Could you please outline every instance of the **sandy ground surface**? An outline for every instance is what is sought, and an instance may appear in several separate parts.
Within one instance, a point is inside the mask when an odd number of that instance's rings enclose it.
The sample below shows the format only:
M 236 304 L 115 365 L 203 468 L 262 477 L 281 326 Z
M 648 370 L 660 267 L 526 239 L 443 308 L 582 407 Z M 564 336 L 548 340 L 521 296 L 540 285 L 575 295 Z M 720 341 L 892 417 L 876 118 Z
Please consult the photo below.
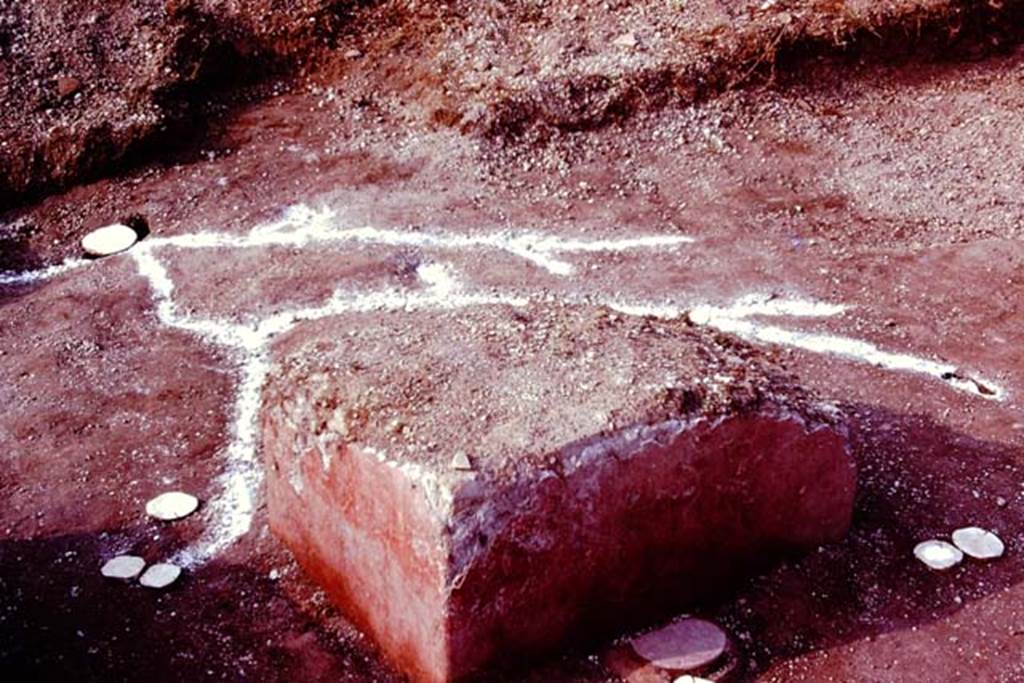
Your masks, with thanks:
M 330 607 L 265 528 L 251 425 L 272 339 L 312 318 L 363 304 L 399 309 L 422 264 L 436 264 L 462 289 L 507 298 L 616 304 L 624 315 L 675 317 L 696 310 L 702 323 L 762 346 L 810 388 L 849 411 L 861 481 L 854 526 L 846 541 L 788 561 L 693 609 L 727 627 L 739 647 L 743 681 L 1011 681 L 1024 679 L 1024 476 L 1023 200 L 1024 51 L 970 60 L 803 64 L 769 88 L 738 90 L 698 105 L 671 105 L 593 130 L 560 133 L 539 146 L 503 148 L 451 128 L 426 126 L 345 84 L 346 73 L 310 77 L 219 122 L 202 140 L 173 159 L 77 187 L 6 214 L 4 264 L 39 268 L 79 257 L 77 241 L 88 230 L 128 215 L 145 215 L 152 233 L 129 253 L 94 262 L 73 261 L 44 277 L 10 275 L 0 287 L 0 435 L 4 465 L 0 480 L 0 659 L 6 669 L 49 679 L 399 680 L 364 639 Z M 933 574 L 911 556 L 914 544 L 971 523 L 994 529 L 1008 544 L 1005 558 Z M 163 594 L 103 580 L 98 570 L 104 559 L 128 549 L 153 561 L 174 557 L 192 563 L 181 583 Z M 607 664 L 608 642 L 504 677 L 509 680 L 617 681 Z M 188 489 L 204 502 L 199 514 L 171 526 L 148 521 L 142 510 L 149 497 L 171 488 Z M 687 237 L 670 247 L 635 246 L 650 237 Z

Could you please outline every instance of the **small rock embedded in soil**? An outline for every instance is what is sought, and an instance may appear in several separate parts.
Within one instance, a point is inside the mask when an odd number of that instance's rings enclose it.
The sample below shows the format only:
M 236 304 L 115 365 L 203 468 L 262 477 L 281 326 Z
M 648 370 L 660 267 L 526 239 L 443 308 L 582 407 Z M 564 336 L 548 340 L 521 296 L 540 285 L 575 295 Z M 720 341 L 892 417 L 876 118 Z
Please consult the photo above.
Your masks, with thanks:
M 937 540 L 929 540 L 919 543 L 914 549 L 914 555 L 931 569 L 944 570 L 959 564 L 963 558 L 963 553 L 955 546 L 945 541 Z
M 673 683 L 713 683 L 708 679 L 707 679 L 690 675 L 684 675 L 674 679 Z
M 629 49 L 635 48 L 638 44 L 638 40 L 636 34 L 632 32 L 628 32 L 617 37 L 613 42 L 614 45 L 618 47 Z
M 128 581 L 135 579 L 141 573 L 145 566 L 145 561 L 140 557 L 129 555 L 122 555 L 113 558 L 106 562 L 101 568 L 101 572 L 104 577 L 121 580 Z
M 456 453 L 451 462 L 451 466 L 456 470 L 463 471 L 471 471 L 473 468 L 472 464 L 467 455 L 463 452 Z
M 138 235 L 131 227 L 121 224 L 113 224 L 95 230 L 85 235 L 81 242 L 83 250 L 89 255 L 97 257 L 109 256 L 130 249 L 138 240 Z
M 81 90 L 82 84 L 77 78 L 66 76 L 57 77 L 56 85 L 58 96 L 63 99 L 76 93 Z
M 978 559 L 994 559 L 1003 556 L 1005 547 L 1000 538 L 990 531 L 977 527 L 966 527 L 955 530 L 952 535 L 953 544 L 968 556 Z
M 174 583 L 179 577 L 181 573 L 181 568 L 175 565 L 166 563 L 160 563 L 149 567 L 140 579 L 140 584 L 149 588 L 159 589 L 167 587 Z
M 186 517 L 197 509 L 199 502 L 197 498 L 184 492 L 166 492 L 149 501 L 146 506 L 146 513 L 152 517 L 165 521 L 172 521 Z
M 724 631 L 715 624 L 701 619 L 685 618 L 660 629 L 633 639 L 631 645 L 637 654 L 658 668 L 676 671 L 689 671 L 709 665 L 716 660 L 724 653 L 728 643 L 728 639 Z

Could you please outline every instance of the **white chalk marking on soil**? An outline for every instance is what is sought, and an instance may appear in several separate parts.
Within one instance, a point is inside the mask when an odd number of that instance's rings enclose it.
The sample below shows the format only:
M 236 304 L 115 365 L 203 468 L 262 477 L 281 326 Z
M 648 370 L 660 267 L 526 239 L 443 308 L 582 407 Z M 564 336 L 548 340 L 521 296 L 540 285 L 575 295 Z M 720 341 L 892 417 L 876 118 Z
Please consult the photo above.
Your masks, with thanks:
M 990 380 L 964 377 L 956 366 L 909 354 L 885 351 L 873 343 L 853 338 L 829 334 L 797 331 L 751 321 L 750 317 L 832 317 L 848 311 L 850 306 L 795 299 L 747 296 L 727 307 L 699 306 L 688 309 L 670 305 L 607 303 L 610 307 L 622 313 L 670 319 L 686 316 L 695 324 L 712 327 L 750 341 L 797 348 L 825 355 L 834 355 L 877 366 L 888 370 L 925 375 L 942 382 L 958 390 L 990 400 L 1000 401 L 1006 396 L 1005 390 Z
M 422 264 L 416 271 L 426 288 L 425 292 L 393 290 L 359 291 L 339 290 L 322 305 L 278 313 L 250 325 L 218 320 L 196 319 L 181 313 L 174 299 L 175 285 L 155 252 L 165 248 L 200 248 L 196 244 L 224 247 L 224 240 L 211 238 L 211 233 L 202 233 L 194 243 L 185 235 L 166 240 L 147 240 L 131 253 L 140 274 L 148 280 L 152 289 L 158 317 L 167 326 L 187 331 L 234 351 L 240 366 L 240 376 L 231 423 L 231 439 L 225 450 L 227 468 L 218 480 L 222 493 L 209 504 L 209 526 L 199 540 L 175 555 L 172 561 L 188 568 L 202 564 L 227 548 L 250 530 L 263 473 L 257 458 L 258 418 L 261 391 L 271 366 L 269 351 L 271 340 L 300 323 L 349 312 L 429 309 L 450 309 L 478 305 L 526 305 L 526 298 L 498 294 L 486 295 L 463 293 L 460 283 L 444 264 Z M 231 236 L 237 247 L 252 247 L 244 238 Z M 258 230 L 253 233 L 260 244 L 267 242 L 267 234 Z
M 17 272 L 5 271 L 0 273 L 0 286 L 23 286 L 51 279 L 73 270 L 89 264 L 91 262 L 83 259 L 71 258 L 59 264 L 36 270 Z
M 474 235 L 461 235 L 412 230 L 381 229 L 372 227 L 345 228 L 336 225 L 336 213 L 327 208 L 315 210 L 305 205 L 298 205 L 289 209 L 281 220 L 256 228 L 247 235 L 206 232 L 147 240 L 152 243 L 183 248 L 287 246 L 299 248 L 315 243 L 354 242 L 393 246 L 403 246 L 449 250 L 480 248 L 499 250 L 518 256 L 556 275 L 568 275 L 574 272 L 573 265 L 554 255 L 576 253 L 620 252 L 656 248 L 670 248 L 694 242 L 694 238 L 685 235 L 651 235 L 632 238 L 587 240 L 566 238 L 530 232 L 519 233 L 505 232 Z
M 927 540 L 916 545 L 913 552 L 916 558 L 933 570 L 944 570 L 959 564 L 963 558 L 963 553 L 955 546 L 945 541 L 937 540 Z
M 993 559 L 1001 557 L 1004 553 L 1005 547 L 1001 539 L 990 531 L 974 526 L 957 529 L 953 532 L 952 537 L 953 543 L 968 556 L 977 559 Z
M 192 333 L 235 354 L 239 374 L 229 442 L 224 451 L 227 467 L 217 481 L 223 492 L 207 505 L 208 528 L 200 539 L 171 558 L 175 564 L 190 567 L 207 562 L 250 530 L 263 473 L 257 458 L 259 396 L 271 366 L 269 349 L 273 337 L 288 331 L 300 323 L 349 312 L 445 309 L 492 305 L 526 306 L 528 297 L 502 292 L 477 293 L 466 291 L 447 265 L 427 262 L 416 269 L 423 291 L 387 289 L 371 291 L 337 290 L 323 305 L 279 313 L 247 324 L 223 320 L 196 318 L 180 311 L 174 299 L 175 285 L 156 252 L 162 249 L 250 248 L 280 246 L 298 248 L 319 244 L 353 242 L 443 250 L 494 249 L 516 255 L 556 275 L 570 275 L 576 269 L 559 255 L 579 253 L 610 253 L 676 247 L 695 241 L 686 235 L 655 235 L 618 239 L 569 239 L 545 234 L 504 232 L 478 235 L 457 235 L 424 231 L 340 227 L 332 210 L 298 205 L 287 210 L 281 219 L 252 229 L 247 235 L 204 231 L 142 241 L 128 254 L 151 287 L 157 317 L 164 325 Z M 707 325 L 755 341 L 781 344 L 873 363 L 889 369 L 916 372 L 938 378 L 960 390 L 999 400 L 1006 394 L 990 381 L 983 383 L 992 393 L 981 392 L 979 382 L 961 378 L 951 366 L 909 355 L 884 352 L 868 342 L 837 336 L 798 332 L 751 322 L 749 316 L 823 317 L 841 314 L 847 306 L 820 302 L 752 296 L 743 298 L 728 307 L 701 306 L 688 308 L 668 304 L 595 301 L 628 315 L 678 318 L 687 315 L 697 324 Z M 56 266 L 22 273 L 0 273 L 0 285 L 21 285 L 49 279 L 89 263 L 74 258 Z M 442 505 L 450 494 L 426 472 L 410 471 Z

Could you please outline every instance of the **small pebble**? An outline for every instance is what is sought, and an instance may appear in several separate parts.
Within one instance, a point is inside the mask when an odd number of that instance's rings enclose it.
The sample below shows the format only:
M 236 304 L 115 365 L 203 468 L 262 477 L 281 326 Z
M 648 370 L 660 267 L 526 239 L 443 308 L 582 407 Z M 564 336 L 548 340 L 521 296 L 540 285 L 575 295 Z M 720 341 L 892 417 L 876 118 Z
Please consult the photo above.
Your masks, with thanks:
M 943 570 L 954 566 L 962 561 L 963 553 L 955 546 L 947 542 L 939 540 L 929 540 L 919 543 L 913 550 L 915 557 L 932 569 Z
M 638 44 L 638 40 L 636 34 L 632 32 L 628 32 L 617 37 L 613 42 L 614 46 L 630 49 L 635 48 Z
M 161 563 L 150 566 L 139 580 L 141 585 L 151 588 L 160 589 L 169 586 L 177 580 L 181 573 L 181 568 L 175 565 L 166 563 Z
M 149 501 L 146 506 L 146 513 L 152 517 L 165 521 L 172 521 L 186 517 L 196 510 L 199 503 L 197 498 L 189 494 L 181 492 L 166 492 Z
M 451 466 L 456 470 L 465 471 L 471 471 L 473 468 L 472 464 L 467 455 L 463 452 L 456 453 L 451 462 Z
M 966 554 L 977 559 L 994 559 L 1003 555 L 1005 547 L 1000 538 L 990 531 L 977 527 L 966 527 L 955 530 L 952 535 L 953 543 Z
M 76 78 L 68 76 L 59 76 L 56 82 L 58 96 L 61 98 L 65 98 L 74 94 L 80 91 L 82 87 L 82 83 Z
M 728 639 L 724 631 L 715 624 L 701 619 L 685 618 L 660 629 L 631 640 L 632 649 L 640 656 L 658 668 L 677 671 L 689 671 L 709 665 L 720 657 L 727 647 Z
M 81 242 L 83 250 L 91 256 L 100 257 L 112 255 L 130 249 L 138 240 L 138 235 L 131 227 L 121 224 L 113 224 L 95 230 L 85 235 Z
M 690 675 L 684 675 L 674 679 L 673 683 L 714 683 L 708 679 L 703 678 Z
M 127 581 L 135 579 L 141 573 L 145 566 L 145 561 L 140 557 L 128 555 L 123 555 L 112 558 L 102 566 L 101 571 L 102 575 L 108 578 L 123 580 Z

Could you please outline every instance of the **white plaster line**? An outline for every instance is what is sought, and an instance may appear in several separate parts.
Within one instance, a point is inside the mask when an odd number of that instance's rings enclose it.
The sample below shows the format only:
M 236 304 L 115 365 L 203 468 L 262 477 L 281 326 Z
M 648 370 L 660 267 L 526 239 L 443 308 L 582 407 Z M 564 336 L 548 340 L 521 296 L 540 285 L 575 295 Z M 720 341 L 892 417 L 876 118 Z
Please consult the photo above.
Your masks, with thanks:
M 751 321 L 732 318 L 712 318 L 710 325 L 724 332 L 732 333 L 748 340 L 803 349 L 817 353 L 839 356 L 870 364 L 889 370 L 925 375 L 948 384 L 957 390 L 973 394 L 986 399 L 1000 401 L 1005 397 L 1005 390 L 994 382 L 983 378 L 975 379 L 963 376 L 956 366 L 909 354 L 884 351 L 871 342 L 835 335 L 787 330 L 780 327 L 759 325 Z
M 217 481 L 222 491 L 208 506 L 209 524 L 200 539 L 175 555 L 170 561 L 186 568 L 201 565 L 227 548 L 250 529 L 263 476 L 258 459 L 258 418 L 262 388 L 271 367 L 270 345 L 273 338 L 290 330 L 299 323 L 350 312 L 428 309 L 451 309 L 480 305 L 526 305 L 526 299 L 502 294 L 466 294 L 456 277 L 443 264 L 425 263 L 416 270 L 426 289 L 422 292 L 390 289 L 366 292 L 339 290 L 322 305 L 278 313 L 249 326 L 225 321 L 197 319 L 180 313 L 174 299 L 174 283 L 155 252 L 168 244 L 154 240 L 130 252 L 140 274 L 147 279 L 152 289 L 158 317 L 164 325 L 190 332 L 234 351 L 240 359 L 241 373 L 231 420 L 231 437 L 225 452 L 227 467 Z
M 832 317 L 848 311 L 850 306 L 797 299 L 782 299 L 771 296 L 752 295 L 741 298 L 730 306 L 699 306 L 688 308 L 664 304 L 606 302 L 609 307 L 626 314 L 672 319 L 688 316 L 692 322 L 733 334 L 749 341 L 798 348 L 821 354 L 838 356 L 873 365 L 889 370 L 924 375 L 943 382 L 955 389 L 990 400 L 1001 401 L 1006 397 L 1006 390 L 989 379 L 968 377 L 953 365 L 910 354 L 885 351 L 873 343 L 844 336 L 790 330 L 774 325 L 765 325 L 749 319 L 755 317 Z
M 208 503 L 208 527 L 199 540 L 176 554 L 172 561 L 183 566 L 201 565 L 234 543 L 250 529 L 264 473 L 258 461 L 258 418 L 262 388 L 271 368 L 270 346 L 273 338 L 303 322 L 351 312 L 439 309 L 451 310 L 473 306 L 503 305 L 524 306 L 530 299 L 512 292 L 468 292 L 448 266 L 430 261 L 416 268 L 422 290 L 381 289 L 372 291 L 338 290 L 322 305 L 281 312 L 247 323 L 194 317 L 180 310 L 175 300 L 175 284 L 157 253 L 164 249 L 244 248 L 280 246 L 299 248 L 315 244 L 347 241 L 448 250 L 479 248 L 501 250 L 519 256 L 557 275 L 571 275 L 574 266 L 554 255 L 669 248 L 694 241 L 682 235 L 656 235 L 622 239 L 579 240 L 533 233 L 469 235 L 338 227 L 334 212 L 301 205 L 289 209 L 280 220 L 254 228 L 245 236 L 211 231 L 144 240 L 127 253 L 151 288 L 157 317 L 163 325 L 189 332 L 229 350 L 239 362 L 239 379 L 230 423 L 231 435 L 225 450 L 226 469 L 217 481 L 223 492 Z M 846 305 L 754 295 L 742 298 L 727 307 L 701 306 L 686 308 L 670 304 L 597 301 L 628 315 L 673 318 L 689 315 L 692 320 L 757 342 L 779 344 L 876 364 L 887 369 L 924 374 L 944 381 L 959 390 L 999 401 L 1006 392 L 987 379 L 983 384 L 995 393 L 987 395 L 980 390 L 982 383 L 961 377 L 953 366 L 906 354 L 887 352 L 868 342 L 839 336 L 792 331 L 750 320 L 755 317 L 831 317 L 848 310 Z M 51 278 L 90 262 L 71 259 L 60 265 L 28 273 L 0 274 L 0 284 L 25 284 Z M 445 492 L 426 486 L 443 503 Z
M 693 238 L 685 235 L 651 235 L 631 238 L 583 240 L 527 232 L 523 233 L 500 232 L 477 235 L 444 234 L 424 231 L 381 229 L 372 227 L 345 228 L 335 224 L 335 213 L 329 209 L 314 210 L 303 204 L 288 210 L 281 220 L 257 228 L 245 235 L 214 232 L 202 232 L 148 240 L 151 246 L 171 246 L 188 249 L 223 247 L 236 248 L 278 246 L 303 247 L 314 243 L 347 242 L 453 250 L 479 248 L 499 250 L 518 256 L 556 275 L 568 275 L 574 272 L 573 265 L 553 255 L 573 253 L 621 252 L 654 248 L 670 248 L 694 242 Z
M 36 270 L 17 272 L 6 271 L 0 272 L 0 286 L 23 286 L 50 279 L 89 264 L 91 261 L 82 259 L 72 258 L 58 264 Z

